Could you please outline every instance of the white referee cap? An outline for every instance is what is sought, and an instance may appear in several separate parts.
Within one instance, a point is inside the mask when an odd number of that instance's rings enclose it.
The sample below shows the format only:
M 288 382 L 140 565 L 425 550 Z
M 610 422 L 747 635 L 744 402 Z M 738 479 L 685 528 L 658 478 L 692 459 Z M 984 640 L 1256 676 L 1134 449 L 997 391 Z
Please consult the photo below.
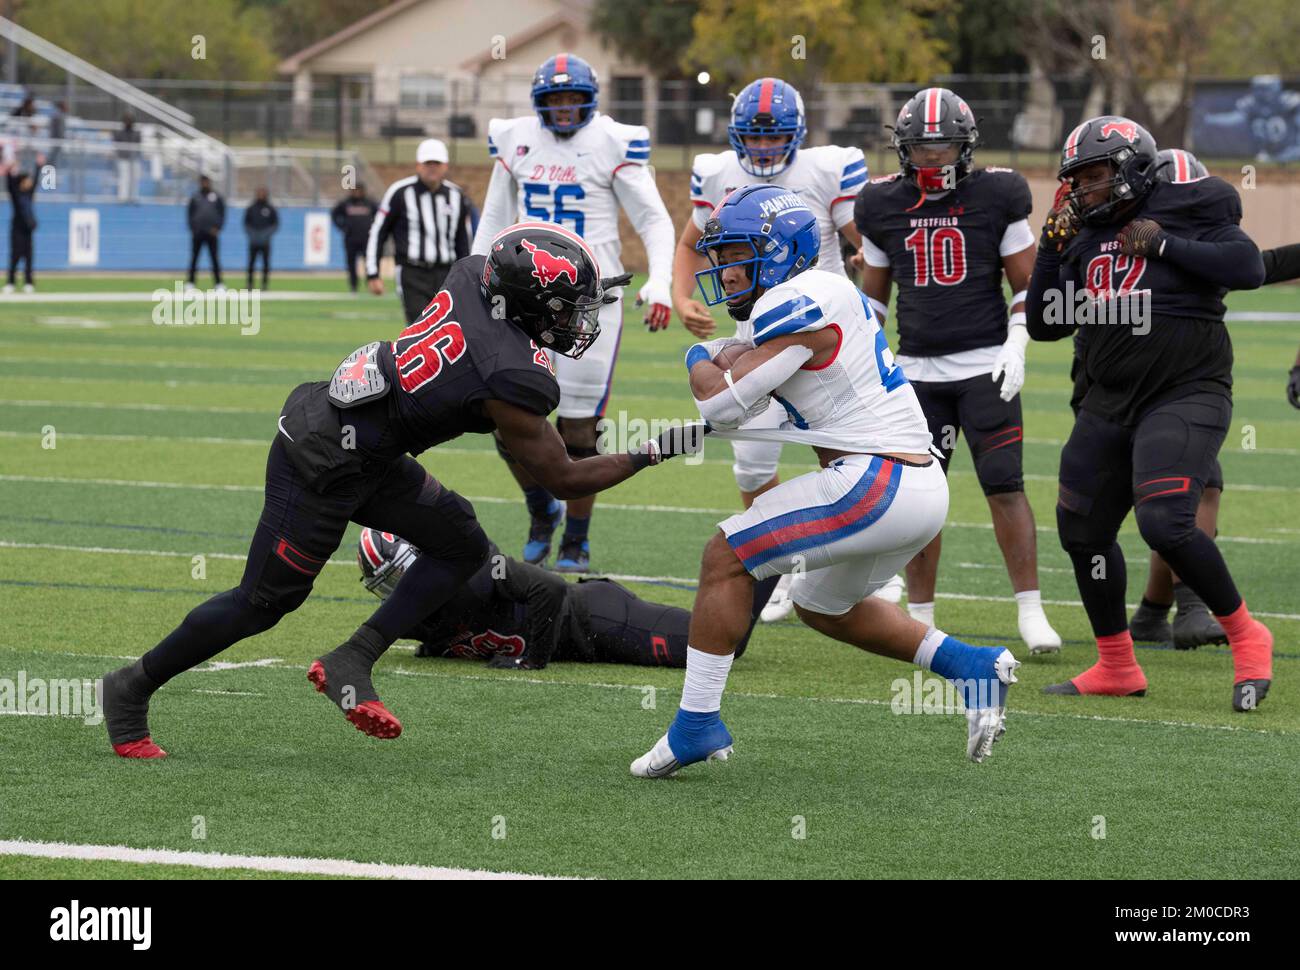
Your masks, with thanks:
M 416 156 L 417 163 L 432 162 L 440 162 L 445 163 L 449 161 L 448 151 L 444 143 L 440 139 L 430 138 L 422 141 L 418 146 Z

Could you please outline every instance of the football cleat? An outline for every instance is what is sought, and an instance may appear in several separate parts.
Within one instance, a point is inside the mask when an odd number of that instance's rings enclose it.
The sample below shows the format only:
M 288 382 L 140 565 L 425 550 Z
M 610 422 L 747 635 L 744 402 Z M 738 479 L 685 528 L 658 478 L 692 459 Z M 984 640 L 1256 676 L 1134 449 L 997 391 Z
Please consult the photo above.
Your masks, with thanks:
M 1261 622 L 1252 619 L 1253 628 L 1249 638 L 1232 644 L 1234 666 L 1233 709 L 1238 712 L 1248 712 L 1256 709 L 1265 698 L 1271 685 L 1273 638 L 1271 631 Z
M 657 741 L 650 751 L 635 760 L 629 768 L 635 777 L 650 778 L 663 778 L 671 776 L 681 768 L 691 764 L 707 761 L 726 761 L 733 751 L 733 739 L 720 717 L 719 712 L 703 713 L 689 712 L 679 709 L 669 731 Z
M 105 724 L 112 747 L 119 756 L 131 759 L 165 758 L 166 752 L 151 739 L 147 721 L 149 701 L 154 687 L 143 672 L 140 660 L 131 665 L 111 672 L 102 678 L 100 689 L 100 700 Z
M 1045 686 L 1042 693 L 1066 696 L 1122 696 L 1145 697 L 1148 682 L 1141 667 L 1135 663 L 1127 668 L 1103 667 L 1100 662 L 1069 681 Z
M 1021 664 L 1004 647 L 993 661 L 993 672 L 996 676 L 996 688 L 986 700 L 993 702 L 983 707 L 967 707 L 965 712 L 968 723 L 968 759 L 979 764 L 991 754 L 993 744 L 1005 734 L 1006 700 L 1010 685 L 1018 682 L 1015 672 Z
M 550 554 L 553 531 L 558 527 L 564 516 L 564 505 L 553 498 L 545 516 L 531 516 L 529 536 L 523 550 L 523 560 L 530 565 L 542 565 Z
M 349 642 L 312 662 L 308 672 L 308 679 L 318 692 L 323 693 L 343 711 L 347 720 L 359 730 L 373 738 L 392 739 L 400 736 L 402 729 L 400 721 L 380 701 L 371 681 L 370 666 L 365 660 L 356 656 Z
M 1129 632 L 1134 641 L 1150 642 L 1166 644 L 1173 642 L 1174 634 L 1167 617 L 1169 606 L 1164 607 L 1163 611 L 1158 607 L 1151 607 L 1144 602 L 1139 604 L 1129 623 Z
M 1174 591 L 1177 604 L 1177 609 L 1172 625 L 1172 638 L 1175 649 L 1186 650 L 1213 643 L 1227 643 L 1227 635 L 1206 605 L 1191 589 L 1183 584 L 1177 584 Z
M 872 595 L 887 602 L 896 604 L 900 602 L 905 589 L 905 582 L 901 575 L 895 574 L 880 588 L 875 591 Z
M 786 618 L 793 612 L 794 604 L 790 594 L 791 575 L 782 575 L 763 609 L 760 614 L 760 620 L 764 623 L 776 622 Z
M 1020 636 L 1025 643 L 1031 656 L 1042 654 L 1059 652 L 1062 644 L 1061 636 L 1052 628 L 1045 615 L 1041 610 L 1035 613 L 1022 614 L 1018 621 Z
M 561 548 L 554 567 L 555 571 L 563 573 L 586 573 L 590 571 L 590 554 L 589 543 L 586 538 L 579 539 L 566 537 L 562 540 Z

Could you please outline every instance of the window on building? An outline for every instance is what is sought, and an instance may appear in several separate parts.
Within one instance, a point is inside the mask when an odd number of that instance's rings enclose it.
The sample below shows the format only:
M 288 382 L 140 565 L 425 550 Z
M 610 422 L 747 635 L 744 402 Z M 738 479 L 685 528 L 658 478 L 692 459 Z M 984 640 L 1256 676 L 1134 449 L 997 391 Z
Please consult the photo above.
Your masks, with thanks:
M 400 81 L 400 106 L 404 108 L 442 108 L 446 106 L 448 98 L 448 83 L 446 78 L 430 74 L 402 74 Z

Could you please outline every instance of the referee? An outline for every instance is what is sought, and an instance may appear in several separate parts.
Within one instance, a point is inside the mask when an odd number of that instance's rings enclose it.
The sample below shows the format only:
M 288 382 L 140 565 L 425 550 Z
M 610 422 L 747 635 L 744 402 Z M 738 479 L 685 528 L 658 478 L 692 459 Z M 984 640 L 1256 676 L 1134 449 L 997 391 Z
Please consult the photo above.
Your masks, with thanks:
M 417 174 L 394 182 L 385 193 L 370 228 L 366 250 L 366 273 L 370 293 L 383 295 L 384 287 L 379 275 L 379 259 L 386 240 L 393 237 L 396 263 L 396 283 L 407 323 L 414 322 L 438 291 L 452 263 L 469 255 L 472 239 L 469 204 L 461 189 L 446 178 L 448 156 L 445 144 L 438 139 L 425 139 L 417 148 Z

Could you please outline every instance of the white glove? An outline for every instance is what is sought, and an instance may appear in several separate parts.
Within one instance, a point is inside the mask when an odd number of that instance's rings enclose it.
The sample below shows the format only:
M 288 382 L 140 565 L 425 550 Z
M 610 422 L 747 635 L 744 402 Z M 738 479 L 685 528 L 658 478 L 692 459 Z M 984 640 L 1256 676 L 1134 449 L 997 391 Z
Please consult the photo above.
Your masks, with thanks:
M 636 306 L 649 305 L 645 321 L 651 331 L 661 330 L 667 327 L 671 319 L 672 301 L 669 282 L 651 277 L 637 294 Z
M 1030 339 L 1025 325 L 1014 325 L 1009 328 L 1008 337 L 997 356 L 991 376 L 992 380 L 996 383 L 1001 375 L 1003 379 L 1000 392 L 1001 399 L 1009 403 L 1023 388 L 1025 376 L 1025 349 Z

